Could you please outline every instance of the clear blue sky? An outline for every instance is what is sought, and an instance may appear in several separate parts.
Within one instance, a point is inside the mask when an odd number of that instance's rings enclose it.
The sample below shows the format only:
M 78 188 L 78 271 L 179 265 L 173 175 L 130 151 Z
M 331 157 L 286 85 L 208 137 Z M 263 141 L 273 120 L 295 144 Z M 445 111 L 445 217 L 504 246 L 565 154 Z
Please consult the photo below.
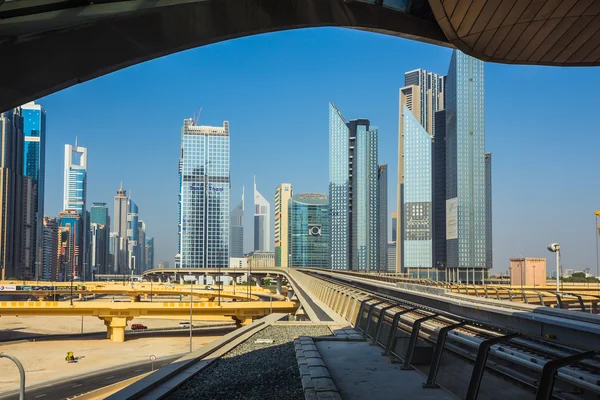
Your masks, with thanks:
M 221 125 L 224 119 L 231 122 L 231 155 L 232 207 L 240 200 L 242 184 L 246 186 L 245 250 L 252 249 L 252 178 L 256 174 L 259 191 L 272 203 L 276 186 L 282 182 L 292 183 L 295 192 L 327 192 L 328 172 L 328 101 L 335 102 L 347 119 L 368 118 L 379 128 L 379 163 L 389 163 L 389 194 L 390 214 L 396 201 L 398 90 L 403 84 L 403 73 L 417 67 L 446 74 L 452 50 L 378 34 L 334 28 L 322 28 L 274 33 L 239 39 L 198 48 L 134 66 L 54 94 L 39 101 L 47 109 L 46 215 L 57 215 L 62 205 L 64 145 L 79 137 L 79 144 L 89 149 L 88 205 L 95 201 L 108 202 L 112 213 L 113 197 L 121 181 L 137 203 L 149 235 L 155 237 L 156 261 L 167 260 L 172 264 L 177 242 L 177 169 L 182 121 L 203 107 L 200 124 Z M 509 256 L 550 256 L 545 245 L 555 241 L 562 243 L 564 267 L 597 269 L 593 211 L 600 209 L 600 182 L 596 175 L 600 136 L 597 118 L 600 88 L 600 68 L 558 68 L 486 64 L 486 150 L 493 152 L 493 204 L 494 272 L 507 271 Z

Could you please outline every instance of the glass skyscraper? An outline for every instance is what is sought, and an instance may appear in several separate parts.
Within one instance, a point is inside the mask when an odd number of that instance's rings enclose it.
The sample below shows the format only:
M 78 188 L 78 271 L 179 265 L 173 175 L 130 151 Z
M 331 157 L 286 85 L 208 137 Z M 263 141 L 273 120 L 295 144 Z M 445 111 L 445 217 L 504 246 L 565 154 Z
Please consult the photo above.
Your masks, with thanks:
M 270 220 L 270 204 L 257 189 L 256 182 L 256 178 L 254 178 L 254 203 L 255 207 L 254 222 L 254 251 L 260 251 L 267 252 L 271 251 Z
M 419 122 L 405 104 L 403 109 L 404 153 L 403 217 L 404 229 L 404 247 L 403 252 L 405 269 L 428 268 L 432 267 L 432 172 L 431 149 L 431 136 Z
M 185 119 L 182 129 L 182 135 L 180 169 L 180 213 L 179 245 L 182 268 L 229 267 L 230 182 L 230 147 L 229 124 L 226 120 L 221 127 L 197 126 L 193 119 Z
M 83 262 L 84 258 L 83 243 L 84 220 L 79 213 L 73 210 L 65 210 L 59 213 L 57 221 L 59 228 L 63 228 L 59 232 L 59 245 L 61 245 L 60 253 L 60 272 L 59 276 L 60 280 L 69 280 L 72 278 L 83 278 L 84 267 Z M 64 232 L 69 232 L 65 240 Z
M 43 108 L 34 102 L 31 102 L 21 106 L 21 112 L 23 119 L 24 149 L 24 175 L 31 178 L 35 186 L 34 197 L 35 210 L 34 221 L 35 225 L 33 238 L 34 244 L 33 261 L 37 263 L 36 276 L 41 273 L 43 254 L 43 239 L 42 235 L 43 231 L 44 205 L 45 179 L 46 128 L 46 114 Z
M 287 183 L 282 183 L 276 188 L 275 197 L 275 230 L 274 234 L 275 244 L 275 266 L 280 267 L 289 267 L 289 256 L 290 252 L 289 245 L 289 209 L 288 204 L 293 194 L 292 185 Z
M 330 240 L 329 217 L 329 203 L 326 195 L 314 193 L 306 193 L 292 196 L 288 201 L 289 219 L 289 267 L 305 267 L 326 268 L 330 267 L 330 259 L 329 244 Z
M 446 181 L 447 263 L 449 268 L 470 269 L 481 269 L 486 267 L 486 188 L 484 102 L 484 63 L 454 49 L 447 78 L 446 95 Z
M 111 273 L 113 272 L 108 270 L 109 256 L 110 226 L 110 219 L 106 203 L 94 202 L 90 210 L 91 245 L 90 256 L 92 268 L 95 268 L 95 273 Z M 95 247 L 95 243 L 100 245 L 100 247 Z M 94 228 L 94 223 L 97 226 Z M 102 237 L 97 237 L 98 234 Z
M 230 258 L 242 258 L 244 253 L 243 246 L 244 241 L 243 238 L 244 230 L 243 226 L 244 204 L 244 188 L 242 188 L 242 199 L 240 203 L 231 211 L 230 220 Z
M 378 207 L 379 219 L 378 224 L 379 236 L 379 240 L 378 244 L 379 248 L 379 270 L 384 271 L 388 271 L 388 222 L 387 224 L 388 216 L 388 175 L 387 177 L 388 171 L 387 164 L 383 164 L 379 166 L 378 177 Z
M 84 218 L 86 207 L 86 195 L 87 173 L 87 148 L 78 146 L 76 139 L 75 145 L 65 145 L 64 174 L 64 189 L 63 206 L 64 210 L 74 210 Z
M 330 247 L 331 255 L 331 268 L 337 269 L 376 270 L 380 268 L 379 261 L 380 250 L 379 245 L 379 177 L 377 129 L 371 128 L 369 120 L 360 119 L 347 122 L 337 108 L 330 102 L 329 111 L 330 134 L 329 139 L 329 177 L 330 217 L 331 239 Z
M 492 164 L 492 153 L 485 153 L 485 193 L 486 215 L 486 268 L 491 269 L 493 265 L 492 235 Z

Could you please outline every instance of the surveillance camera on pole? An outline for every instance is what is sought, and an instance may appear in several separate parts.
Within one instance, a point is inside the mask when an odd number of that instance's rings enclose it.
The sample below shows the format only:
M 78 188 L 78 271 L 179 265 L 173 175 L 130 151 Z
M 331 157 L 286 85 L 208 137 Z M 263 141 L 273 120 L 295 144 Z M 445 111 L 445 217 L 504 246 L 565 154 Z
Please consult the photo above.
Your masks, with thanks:
M 556 291 L 559 292 L 559 278 L 560 258 L 560 244 L 558 243 L 553 243 L 549 245 L 548 244 L 547 249 L 551 252 L 557 253 L 556 254 Z

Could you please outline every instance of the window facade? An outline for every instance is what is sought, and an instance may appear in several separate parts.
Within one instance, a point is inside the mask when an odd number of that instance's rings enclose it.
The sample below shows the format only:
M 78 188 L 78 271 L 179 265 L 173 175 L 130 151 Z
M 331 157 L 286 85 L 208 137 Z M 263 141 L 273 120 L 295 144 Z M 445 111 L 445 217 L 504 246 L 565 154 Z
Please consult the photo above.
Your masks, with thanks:
M 330 267 L 330 259 L 329 246 L 330 240 L 329 217 L 329 206 L 327 196 L 323 194 L 309 193 L 296 195 L 288 200 L 289 213 L 289 265 L 292 267 L 303 267 L 326 268 Z

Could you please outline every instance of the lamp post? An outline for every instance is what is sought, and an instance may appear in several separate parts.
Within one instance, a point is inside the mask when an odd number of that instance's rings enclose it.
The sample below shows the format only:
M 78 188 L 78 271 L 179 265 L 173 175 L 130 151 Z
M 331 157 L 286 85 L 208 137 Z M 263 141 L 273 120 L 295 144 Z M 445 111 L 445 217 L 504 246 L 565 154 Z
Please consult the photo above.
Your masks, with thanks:
M 535 271 L 536 265 L 534 265 L 532 266 L 533 272 L 533 282 L 534 290 L 536 286 L 535 277 L 536 279 Z
M 221 304 L 221 278 L 220 274 L 221 272 L 220 268 L 221 264 L 221 254 L 219 251 L 218 256 L 218 280 L 217 284 L 218 290 L 218 306 L 222 305 Z
M 598 224 L 598 218 L 600 215 L 600 209 L 595 212 L 596 221 L 595 228 L 596 249 L 597 278 L 598 276 L 600 279 L 600 270 L 599 253 L 599 249 L 598 238 L 600 235 L 600 227 Z
M 556 292 L 560 292 L 559 282 L 560 284 L 560 275 L 559 271 L 560 267 L 560 244 L 558 243 L 553 243 L 549 245 L 548 244 L 547 249 L 551 252 L 557 253 L 556 254 Z
M 7 358 L 14 362 L 17 366 L 19 370 L 20 377 L 19 396 L 19 400 L 24 400 L 25 398 L 25 371 L 23 366 L 21 362 L 15 357 L 2 352 L 0 352 L 0 358 Z

